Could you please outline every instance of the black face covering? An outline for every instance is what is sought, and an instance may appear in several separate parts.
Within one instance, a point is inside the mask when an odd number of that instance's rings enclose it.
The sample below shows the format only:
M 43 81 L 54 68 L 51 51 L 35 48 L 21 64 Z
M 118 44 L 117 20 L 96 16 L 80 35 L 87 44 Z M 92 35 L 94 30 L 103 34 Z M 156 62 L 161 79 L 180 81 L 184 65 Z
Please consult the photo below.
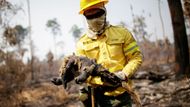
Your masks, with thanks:
M 86 13 L 85 11 L 84 16 L 87 17 L 85 18 L 89 20 L 92 19 L 101 17 L 104 13 L 105 15 L 105 10 L 101 9 L 96 9 L 96 11 L 94 14 L 89 14 L 91 15 L 86 14 Z M 95 9 L 91 9 L 94 10 L 95 10 Z

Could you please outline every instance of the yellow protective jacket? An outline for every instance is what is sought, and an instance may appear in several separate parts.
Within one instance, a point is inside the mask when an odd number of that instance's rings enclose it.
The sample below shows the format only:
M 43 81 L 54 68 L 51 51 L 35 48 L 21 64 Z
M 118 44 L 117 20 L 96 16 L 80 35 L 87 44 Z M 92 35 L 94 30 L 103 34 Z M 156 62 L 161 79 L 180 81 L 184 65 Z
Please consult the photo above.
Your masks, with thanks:
M 100 36 L 99 35 L 97 39 L 92 39 L 87 36 L 87 34 L 84 34 L 79 40 L 77 44 L 76 55 L 81 56 L 85 56 L 91 58 L 96 59 L 97 63 L 102 65 L 106 68 L 111 72 L 121 71 L 121 70 L 126 73 L 128 78 L 132 76 L 141 64 L 142 62 L 142 55 L 136 42 L 131 33 L 126 29 L 122 27 L 118 26 L 111 26 L 107 28 L 106 28 L 105 32 Z M 91 85 L 103 85 L 105 84 L 101 81 L 100 77 L 91 77 L 86 81 Z M 121 87 L 120 87 L 113 91 L 106 92 L 103 94 L 110 96 L 116 96 L 122 94 L 126 90 Z

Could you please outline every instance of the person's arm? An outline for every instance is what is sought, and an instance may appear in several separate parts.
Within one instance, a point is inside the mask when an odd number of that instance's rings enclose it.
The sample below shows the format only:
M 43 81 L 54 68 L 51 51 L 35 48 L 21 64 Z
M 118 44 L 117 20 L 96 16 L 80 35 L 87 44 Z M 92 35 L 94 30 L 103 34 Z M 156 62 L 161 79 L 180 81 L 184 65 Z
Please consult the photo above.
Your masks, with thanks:
M 130 78 L 137 70 L 140 66 L 142 62 L 142 53 L 141 53 L 138 45 L 137 44 L 137 43 L 130 32 L 126 31 L 126 36 L 125 40 L 124 47 L 123 46 L 124 53 L 126 57 L 127 62 L 125 66 L 122 71 L 124 72 L 127 78 Z

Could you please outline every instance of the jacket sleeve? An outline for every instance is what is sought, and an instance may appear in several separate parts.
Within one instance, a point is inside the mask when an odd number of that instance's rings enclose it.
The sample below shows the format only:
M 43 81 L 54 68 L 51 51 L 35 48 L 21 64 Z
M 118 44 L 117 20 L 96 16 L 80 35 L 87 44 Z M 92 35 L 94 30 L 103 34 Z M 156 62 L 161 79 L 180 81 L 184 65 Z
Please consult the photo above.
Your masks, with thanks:
M 137 43 L 130 32 L 126 31 L 125 36 L 125 41 L 123 49 L 124 47 L 124 52 L 127 62 L 125 66 L 122 71 L 126 74 L 129 79 L 134 73 L 135 73 L 142 63 L 142 54 Z

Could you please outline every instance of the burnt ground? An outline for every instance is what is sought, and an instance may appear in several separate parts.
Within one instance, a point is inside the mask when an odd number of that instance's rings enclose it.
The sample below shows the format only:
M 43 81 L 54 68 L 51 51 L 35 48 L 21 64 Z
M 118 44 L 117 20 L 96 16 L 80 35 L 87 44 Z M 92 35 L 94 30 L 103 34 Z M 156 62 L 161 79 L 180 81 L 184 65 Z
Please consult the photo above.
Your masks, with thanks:
M 162 66 L 157 66 L 149 68 L 150 71 L 141 71 L 136 74 L 134 80 L 134 87 L 139 94 L 143 105 L 143 107 L 190 107 L 190 79 L 186 78 L 187 77 L 183 78 L 177 80 L 175 77 L 175 74 L 173 70 L 171 69 L 173 65 L 160 65 Z

